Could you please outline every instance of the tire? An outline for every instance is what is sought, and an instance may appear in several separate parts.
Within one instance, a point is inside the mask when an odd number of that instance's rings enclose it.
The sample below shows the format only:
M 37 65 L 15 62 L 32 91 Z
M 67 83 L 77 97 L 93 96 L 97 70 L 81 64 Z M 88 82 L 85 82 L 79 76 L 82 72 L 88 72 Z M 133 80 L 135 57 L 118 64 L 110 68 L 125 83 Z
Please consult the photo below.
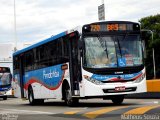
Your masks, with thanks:
M 116 96 L 112 96 L 111 99 L 113 103 L 113 104 L 118 105 L 122 104 L 124 99 L 124 95 L 118 95 Z
M 44 105 L 44 99 L 36 99 L 36 104 L 42 105 L 43 103 Z
M 3 100 L 7 100 L 7 96 L 5 96 L 4 95 Z
M 31 105 L 39 105 L 44 103 L 44 99 L 34 99 L 34 95 L 32 87 L 29 87 L 28 92 L 28 97 L 30 106 Z
M 36 99 L 35 101 L 33 91 L 32 87 L 29 87 L 28 92 L 28 97 L 30 106 L 31 105 L 35 105 L 36 103 Z
M 70 106 L 75 106 L 79 103 L 79 99 L 75 98 L 73 98 L 71 94 L 71 90 L 69 89 L 65 89 L 65 101 L 66 105 L 72 107 Z

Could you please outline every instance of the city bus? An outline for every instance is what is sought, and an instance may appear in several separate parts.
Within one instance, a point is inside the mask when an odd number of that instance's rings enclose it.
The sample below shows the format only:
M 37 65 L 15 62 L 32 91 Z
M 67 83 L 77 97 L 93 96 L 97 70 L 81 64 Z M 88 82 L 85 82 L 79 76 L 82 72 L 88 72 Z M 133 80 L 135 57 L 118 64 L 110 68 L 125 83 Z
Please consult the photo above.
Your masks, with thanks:
M 79 99 L 100 98 L 106 99 L 110 99 L 115 104 L 122 104 L 125 95 L 129 94 L 146 92 L 146 77 L 144 63 L 144 42 L 141 38 L 141 33 L 140 26 L 138 23 L 126 21 L 106 21 L 104 22 L 97 22 L 89 24 L 84 25 L 81 27 L 63 32 L 57 35 L 51 37 L 40 42 L 18 51 L 13 54 L 13 68 L 14 72 L 13 79 L 14 83 L 13 88 L 15 97 L 19 97 L 23 99 L 28 99 L 30 104 L 33 105 L 39 103 L 43 103 L 45 99 L 60 99 L 65 101 L 66 105 L 71 106 L 76 105 L 79 101 Z
M 3 98 L 3 100 L 7 100 L 7 95 L 12 95 L 8 93 L 11 93 L 11 84 L 12 78 L 11 71 L 9 67 L 0 67 L 0 98 Z

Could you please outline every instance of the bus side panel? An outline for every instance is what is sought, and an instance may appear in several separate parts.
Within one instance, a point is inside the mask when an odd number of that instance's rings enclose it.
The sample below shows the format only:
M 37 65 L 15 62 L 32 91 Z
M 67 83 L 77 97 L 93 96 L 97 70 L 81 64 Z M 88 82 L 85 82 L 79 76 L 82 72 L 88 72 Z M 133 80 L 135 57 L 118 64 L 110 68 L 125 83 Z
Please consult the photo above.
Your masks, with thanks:
M 20 98 L 21 98 L 21 94 L 20 81 L 20 75 L 19 74 L 15 74 L 13 79 L 12 86 L 12 87 L 14 91 L 14 96 Z
M 51 90 L 50 92 L 50 96 L 51 98 L 62 99 L 62 88 L 63 80 L 67 80 L 68 84 L 71 85 L 70 80 L 70 76 L 69 67 L 69 63 L 66 63 L 68 64 L 64 64 L 68 66 L 68 68 L 64 70 L 63 71 L 64 74 L 63 75 L 60 79 L 61 81 L 62 79 L 62 83 L 59 88 L 55 90 Z
M 61 68 L 62 64 L 60 64 L 58 65 L 41 69 L 33 71 L 26 72 L 25 75 L 24 88 L 26 91 L 26 93 L 28 93 L 28 89 L 29 85 L 31 85 L 33 90 L 35 99 L 42 98 L 40 99 L 50 98 L 54 98 L 61 97 L 61 85 L 63 81 L 65 74 L 65 70 L 62 70 Z

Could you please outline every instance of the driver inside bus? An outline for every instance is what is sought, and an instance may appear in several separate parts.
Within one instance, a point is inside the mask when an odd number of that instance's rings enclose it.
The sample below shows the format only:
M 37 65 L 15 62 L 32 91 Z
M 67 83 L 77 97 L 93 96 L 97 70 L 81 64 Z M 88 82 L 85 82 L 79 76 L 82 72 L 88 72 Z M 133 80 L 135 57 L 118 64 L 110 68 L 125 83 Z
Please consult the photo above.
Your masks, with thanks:
M 109 60 L 106 54 L 107 53 L 101 53 L 103 54 L 99 55 L 100 56 L 96 58 L 95 61 L 95 65 L 98 66 L 105 66 L 109 64 Z
M 109 64 L 109 59 L 108 59 L 106 54 L 104 53 L 100 55 L 99 55 L 94 58 L 92 57 L 91 59 L 91 57 L 88 59 L 87 60 L 89 66 L 100 67 L 105 66 Z
M 122 47 L 121 50 L 121 55 L 124 56 L 128 54 L 129 54 L 129 52 L 127 48 L 126 47 Z

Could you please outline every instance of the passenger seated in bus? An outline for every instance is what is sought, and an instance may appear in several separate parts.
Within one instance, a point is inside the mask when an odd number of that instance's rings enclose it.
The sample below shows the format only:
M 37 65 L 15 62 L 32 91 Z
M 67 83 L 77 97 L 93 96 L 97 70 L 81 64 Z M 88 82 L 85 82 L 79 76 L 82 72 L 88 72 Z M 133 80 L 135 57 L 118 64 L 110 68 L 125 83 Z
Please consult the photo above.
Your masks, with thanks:
M 124 57 L 129 54 L 130 54 L 129 51 L 126 47 L 122 46 L 120 50 L 118 49 L 116 49 L 116 53 L 118 58 Z

